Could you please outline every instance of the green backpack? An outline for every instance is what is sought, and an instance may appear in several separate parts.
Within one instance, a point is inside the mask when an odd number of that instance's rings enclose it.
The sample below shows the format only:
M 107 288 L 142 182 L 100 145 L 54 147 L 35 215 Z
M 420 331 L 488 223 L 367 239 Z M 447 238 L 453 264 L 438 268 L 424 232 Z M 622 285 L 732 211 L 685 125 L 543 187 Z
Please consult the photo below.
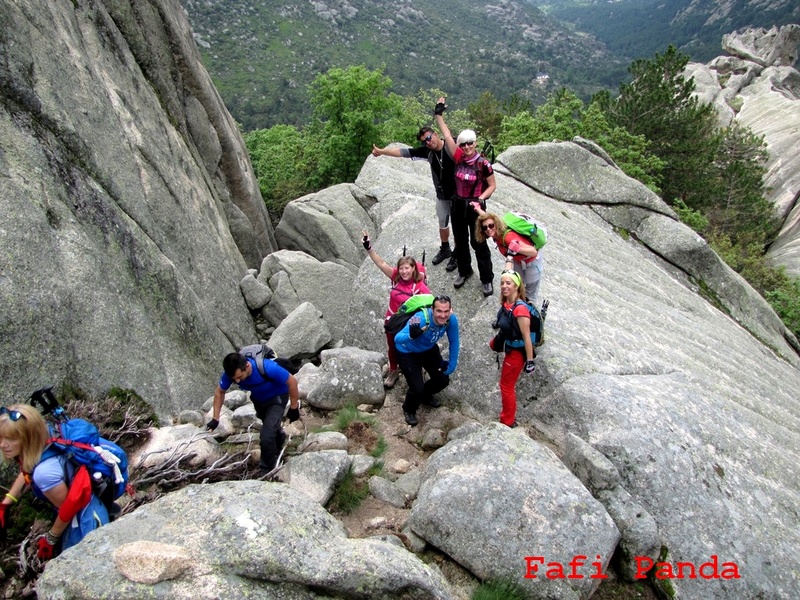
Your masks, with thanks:
M 411 317 L 417 312 L 424 308 L 433 306 L 435 296 L 432 294 L 418 294 L 411 297 L 402 304 L 394 314 L 389 317 L 384 324 L 385 332 L 389 334 L 396 334 L 400 332 Z
M 502 217 L 506 227 L 530 239 L 534 246 L 539 250 L 546 244 L 547 238 L 547 232 L 541 225 L 537 225 L 532 217 L 526 214 L 514 211 L 509 211 Z

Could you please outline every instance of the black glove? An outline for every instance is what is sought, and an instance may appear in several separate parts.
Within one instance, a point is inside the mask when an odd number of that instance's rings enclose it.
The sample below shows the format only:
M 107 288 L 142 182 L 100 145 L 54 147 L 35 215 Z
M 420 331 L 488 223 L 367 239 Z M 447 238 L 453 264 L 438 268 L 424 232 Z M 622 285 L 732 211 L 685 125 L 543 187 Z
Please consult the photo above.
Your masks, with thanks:
M 218 427 L 219 423 L 220 422 L 216 419 L 212 419 L 207 423 L 206 430 L 209 431 L 213 431 Z
M 534 372 L 536 367 L 536 363 L 532 360 L 526 360 L 524 368 L 526 373 L 530 374 Z
M 300 419 L 300 416 L 299 405 L 298 408 L 290 408 L 287 412 L 287 416 L 290 422 L 294 422 Z
M 362 239 L 362 243 L 364 248 L 368 253 L 371 250 L 372 246 L 368 235 L 364 235 Z
M 442 115 L 445 111 L 447 107 L 445 103 L 441 102 L 437 102 L 434 109 L 434 115 Z
M 420 323 L 417 322 L 410 325 L 409 332 L 411 339 L 415 339 L 422 335 L 423 331 L 421 327 Z

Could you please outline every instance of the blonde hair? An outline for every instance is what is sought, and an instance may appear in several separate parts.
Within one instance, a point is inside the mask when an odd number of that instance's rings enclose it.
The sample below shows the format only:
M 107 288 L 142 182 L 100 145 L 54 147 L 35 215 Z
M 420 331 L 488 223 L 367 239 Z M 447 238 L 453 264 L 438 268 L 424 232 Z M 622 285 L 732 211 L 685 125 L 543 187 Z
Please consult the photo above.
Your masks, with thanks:
M 513 300 L 526 300 L 526 291 L 524 282 L 519 274 L 514 271 L 503 271 L 500 278 L 502 282 L 503 277 L 510 278 L 517 287 L 516 293 L 517 297 Z M 501 302 L 505 301 L 502 291 L 502 286 L 497 286 L 500 289 L 499 296 Z
M 31 474 L 38 463 L 50 437 L 46 422 L 38 410 L 31 406 L 23 404 L 18 404 L 7 407 L 9 411 L 18 411 L 23 417 L 13 422 L 8 414 L 0 414 L 0 438 L 5 438 L 15 441 L 21 441 L 20 454 L 18 458 L 22 472 Z
M 483 243 L 487 238 L 482 228 L 483 223 L 487 220 L 493 220 L 495 225 L 495 230 L 496 234 L 501 241 L 503 241 L 507 232 L 507 229 L 504 222 L 500 217 L 493 213 L 484 213 L 477 218 L 477 220 L 474 234 L 475 238 L 478 243 Z

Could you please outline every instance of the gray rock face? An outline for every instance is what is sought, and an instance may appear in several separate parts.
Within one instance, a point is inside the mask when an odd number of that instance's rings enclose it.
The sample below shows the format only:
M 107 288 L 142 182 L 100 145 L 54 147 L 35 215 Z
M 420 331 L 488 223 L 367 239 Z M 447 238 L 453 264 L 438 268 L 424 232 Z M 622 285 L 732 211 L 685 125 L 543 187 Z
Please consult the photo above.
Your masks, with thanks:
M 25 397 L 40 386 L 65 382 L 98 395 L 112 386 L 134 388 L 164 416 L 176 414 L 208 389 L 220 353 L 253 337 L 253 325 L 236 283 L 220 274 L 242 274 L 276 246 L 242 138 L 201 63 L 184 14 L 176 0 L 43 4 L 35 0 L 0 3 L 0 90 L 0 178 L 4 183 L 0 201 L 0 299 L 2 303 L 0 368 L 6 374 L 0 386 L 4 397 Z
M 409 519 L 410 528 L 429 543 L 445 552 L 481 579 L 509 579 L 523 589 L 528 598 L 588 598 L 600 582 L 590 577 L 594 570 L 584 572 L 582 579 L 552 579 L 544 577 L 549 561 L 567 564 L 577 555 L 600 555 L 604 566 L 609 561 L 619 538 L 618 530 L 603 507 L 564 466 L 553 453 L 524 435 L 499 424 L 493 424 L 467 437 L 451 442 L 431 456 L 423 476 L 423 482 Z M 526 556 L 545 556 L 536 578 L 526 578 Z
M 800 44 L 800 25 L 790 24 L 779 28 L 774 26 L 768 30 L 762 28 L 748 29 L 723 36 L 722 47 L 727 53 L 750 60 L 765 67 L 780 66 L 793 66 L 798 59 L 798 44 Z
M 350 404 L 357 405 L 361 404 L 382 405 L 385 398 L 385 392 L 382 382 L 381 367 L 386 360 L 379 354 L 350 347 L 322 351 L 320 369 L 313 374 L 311 381 L 302 383 L 308 403 L 313 406 L 325 410 L 336 410 Z
M 780 28 L 747 30 L 724 37 L 723 47 L 732 56 L 720 56 L 707 65 L 689 64 L 685 75 L 694 77 L 697 96 L 703 101 L 716 106 L 721 126 L 727 126 L 734 120 L 748 127 L 757 135 L 764 137 L 770 155 L 766 166 L 768 170 L 765 180 L 768 199 L 774 204 L 783 224 L 776 240 L 769 249 L 768 256 L 774 264 L 786 267 L 788 273 L 796 277 L 800 276 L 800 210 L 796 201 L 800 193 L 800 74 L 793 66 L 796 62 L 800 40 L 800 25 L 787 25 Z
M 292 457 L 287 460 L 287 469 L 290 486 L 302 492 L 315 501 L 324 506 L 331 498 L 337 485 L 342 481 L 350 465 L 350 458 L 345 450 L 323 450 Z
M 236 600 L 241 598 L 303 600 L 337 597 L 366 600 L 404 597 L 413 600 L 446 600 L 452 597 L 442 577 L 403 548 L 377 539 L 349 540 L 341 524 L 310 498 L 286 485 L 249 481 L 239 481 L 208 485 L 193 485 L 164 497 L 92 533 L 77 546 L 49 563 L 37 586 L 38 597 L 47 600 L 70 597 L 79 600 L 106 598 L 113 600 L 149 597 Z M 170 545 L 176 554 L 183 547 L 191 558 L 191 565 L 182 559 L 180 575 L 151 585 L 134 583 L 114 567 L 113 556 L 117 548 L 138 540 Z
M 790 576 L 797 564 L 790 549 L 800 544 L 800 533 L 788 526 L 800 511 L 800 481 L 792 464 L 800 454 L 800 415 L 795 390 L 800 389 L 799 358 L 790 337 L 780 335 L 769 309 L 745 309 L 741 296 L 748 286 L 719 268 L 701 243 L 633 182 L 581 192 L 573 182 L 580 178 L 587 187 L 594 179 L 581 174 L 562 184 L 547 178 L 583 169 L 614 172 L 612 165 L 601 167 L 600 158 L 582 149 L 565 151 L 551 144 L 562 164 L 555 171 L 541 166 L 558 162 L 541 151 L 514 150 L 513 160 L 501 154 L 496 168 L 498 187 L 488 206 L 499 215 L 512 208 L 534 215 L 549 231 L 541 296 L 550 299 L 545 345 L 538 349 L 537 371 L 517 382 L 518 418 L 564 450 L 568 433 L 575 434 L 605 456 L 619 472 L 620 484 L 605 502 L 624 528 L 626 552 L 647 552 L 655 537 L 668 548 L 667 561 L 690 561 L 699 566 L 715 553 L 721 562 L 736 561 L 747 575 L 738 580 L 671 580 L 676 595 L 721 600 L 732 597 L 792 597 L 800 595 L 798 585 Z M 461 326 L 461 357 L 449 387 L 439 395 L 444 402 L 481 421 L 496 420 L 500 409 L 497 363 L 487 345 L 498 299 L 483 297 L 476 283 L 453 291 L 451 277 L 441 266 L 428 268 L 430 289 L 451 295 Z M 371 216 L 381 227 L 375 244 L 381 257 L 391 257 L 407 239 L 412 254 L 437 245 L 434 206 L 402 170 L 408 161 L 367 159 L 356 184 L 377 194 Z M 381 321 L 388 297 L 385 278 L 368 259 L 359 271 L 349 312 L 354 318 L 350 344 L 385 352 Z M 522 182 L 537 181 L 537 189 L 550 190 L 563 201 L 533 190 Z M 492 251 L 495 276 L 502 269 L 499 253 Z M 704 298 L 707 277 L 717 292 Z M 654 520 L 637 519 L 637 504 Z M 455 430 L 450 436 L 457 443 L 465 438 Z
M 335 341 L 343 338 L 350 321 L 346 312 L 347 300 L 352 292 L 352 284 L 355 268 L 332 262 L 322 262 L 303 252 L 286 250 L 282 250 L 271 254 L 264 259 L 257 280 L 262 283 L 268 284 L 273 293 L 271 300 L 262 310 L 262 314 L 272 323 L 277 326 L 287 315 L 304 302 L 310 302 L 320 311 Z
M 354 187 L 350 184 L 341 184 L 289 203 L 275 232 L 276 239 L 282 248 L 304 252 L 323 262 L 335 257 L 357 268 L 362 262 L 361 230 L 371 228 L 373 224 L 368 214 L 351 193 L 345 193 Z
M 280 357 L 298 358 L 316 355 L 323 348 L 331 342 L 331 333 L 326 322 L 322 318 L 322 314 L 311 302 L 303 302 L 288 315 L 275 330 L 270 339 L 270 345 Z

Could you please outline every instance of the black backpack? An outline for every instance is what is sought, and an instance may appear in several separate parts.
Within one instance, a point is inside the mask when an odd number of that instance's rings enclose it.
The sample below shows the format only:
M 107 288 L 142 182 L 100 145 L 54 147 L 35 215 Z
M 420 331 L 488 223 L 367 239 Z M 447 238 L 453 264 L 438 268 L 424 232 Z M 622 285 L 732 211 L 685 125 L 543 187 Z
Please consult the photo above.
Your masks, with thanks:
M 506 345 L 512 347 L 524 347 L 524 341 L 517 320 L 513 315 L 513 310 L 517 305 L 522 304 L 527 308 L 530 314 L 530 325 L 531 341 L 535 347 L 542 345 L 544 341 L 544 324 L 549 303 L 546 299 L 542 304 L 543 308 L 541 313 L 532 303 L 525 300 L 519 299 L 515 303 L 511 310 L 507 309 L 502 305 L 498 311 L 497 317 L 497 321 L 505 338 Z
M 243 347 L 238 351 L 242 356 L 255 360 L 257 368 L 262 378 L 266 379 L 267 377 L 264 365 L 264 360 L 271 360 L 291 374 L 296 374 L 299 370 L 293 361 L 286 358 L 278 357 L 273 349 L 267 345 L 263 339 L 260 343 L 250 345 Z
M 419 312 L 425 308 L 433 306 L 435 296 L 432 294 L 417 294 L 408 299 L 399 307 L 397 311 L 386 320 L 384 324 L 385 333 L 395 335 L 400 332 L 413 315 Z

